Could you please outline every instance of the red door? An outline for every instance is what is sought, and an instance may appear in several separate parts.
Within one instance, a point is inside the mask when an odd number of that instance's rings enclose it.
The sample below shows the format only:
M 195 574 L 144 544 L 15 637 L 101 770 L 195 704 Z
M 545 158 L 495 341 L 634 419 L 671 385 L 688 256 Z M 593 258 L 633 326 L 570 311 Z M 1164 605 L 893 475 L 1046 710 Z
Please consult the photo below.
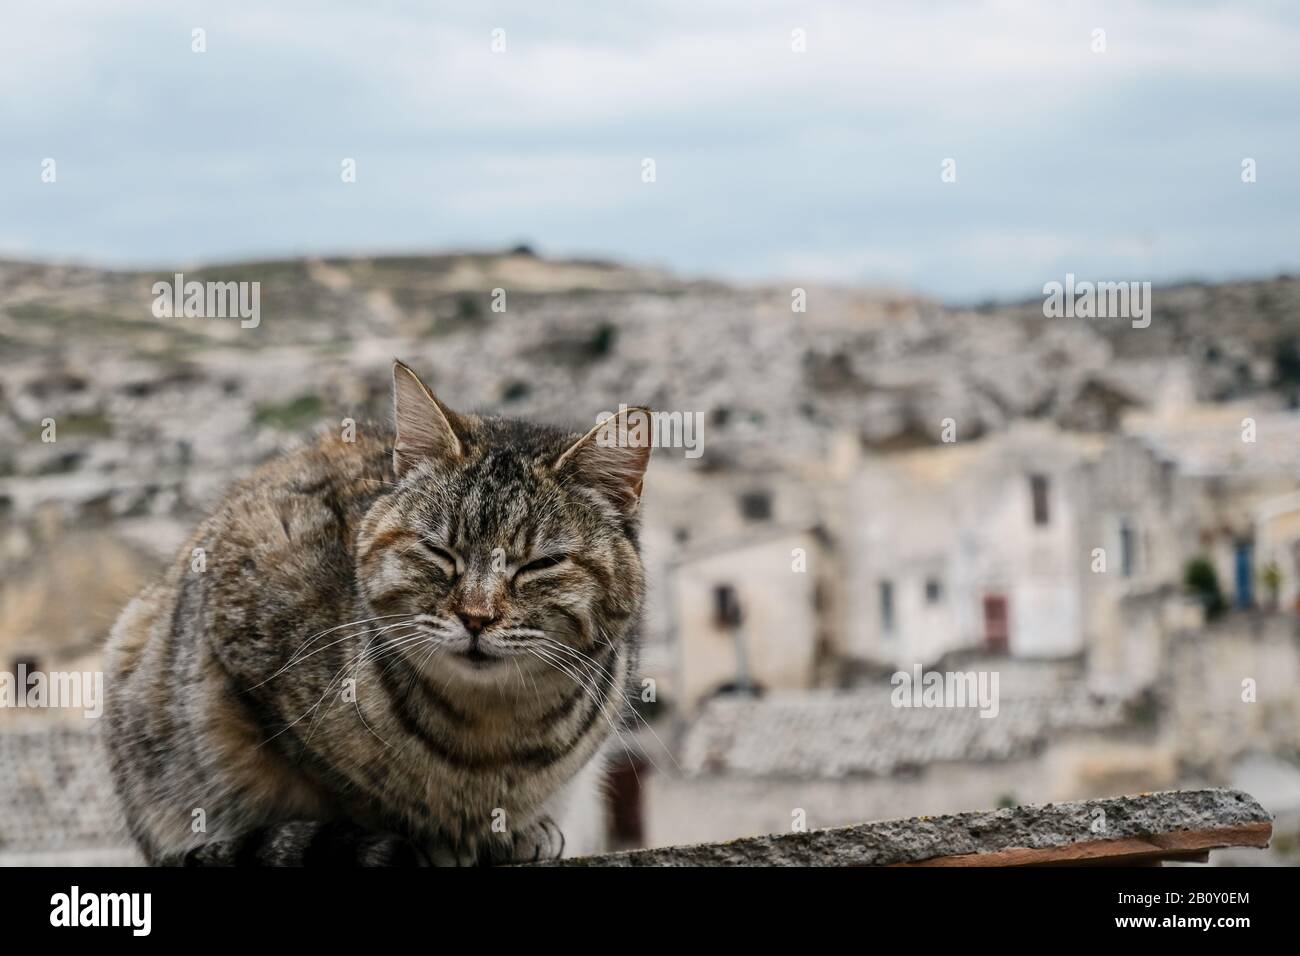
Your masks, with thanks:
M 1009 646 L 1009 618 L 1007 598 L 1003 595 L 994 594 L 985 596 L 983 600 L 984 622 L 984 636 L 986 647 L 990 652 L 1007 653 Z

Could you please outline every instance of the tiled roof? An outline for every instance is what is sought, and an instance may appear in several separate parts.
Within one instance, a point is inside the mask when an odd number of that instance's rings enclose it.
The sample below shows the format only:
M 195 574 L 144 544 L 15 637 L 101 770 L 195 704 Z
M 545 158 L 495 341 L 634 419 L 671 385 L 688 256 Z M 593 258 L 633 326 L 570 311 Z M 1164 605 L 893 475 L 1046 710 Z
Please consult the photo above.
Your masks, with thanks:
M 976 708 L 895 708 L 887 691 L 818 692 L 771 696 L 766 698 L 720 697 L 710 701 L 686 734 L 681 765 L 688 775 L 727 773 L 748 776 L 837 778 L 864 775 L 887 775 L 939 762 L 1008 760 L 1031 754 L 1056 733 L 1072 729 L 1102 729 L 1124 722 L 1123 702 L 1112 698 L 1094 698 L 1081 687 L 1049 696 L 1002 698 L 996 717 L 982 717 Z
M 125 847 L 131 842 L 125 834 L 105 759 L 93 731 L 54 723 L 48 727 L 0 728 L 0 855 L 57 854 L 64 857 L 71 851 Z
M 1125 430 L 1139 437 L 1161 458 L 1176 463 L 1183 472 L 1191 476 L 1293 474 L 1300 465 L 1300 414 L 1292 412 L 1261 412 L 1248 406 L 1228 405 L 1174 419 L 1163 419 L 1155 415 L 1135 416 L 1125 420 Z M 1253 442 L 1242 441 L 1244 417 L 1256 419 L 1256 436 Z
M 1054 448 L 1081 458 L 1095 458 L 1104 448 L 1105 440 L 1102 436 L 1063 430 L 1050 423 L 1038 421 L 1022 421 L 979 440 L 935 445 L 913 450 L 888 453 L 879 457 L 878 463 L 906 477 L 908 481 L 939 486 L 947 485 L 966 477 L 978 468 L 1000 468 L 1008 455 L 1019 449 Z

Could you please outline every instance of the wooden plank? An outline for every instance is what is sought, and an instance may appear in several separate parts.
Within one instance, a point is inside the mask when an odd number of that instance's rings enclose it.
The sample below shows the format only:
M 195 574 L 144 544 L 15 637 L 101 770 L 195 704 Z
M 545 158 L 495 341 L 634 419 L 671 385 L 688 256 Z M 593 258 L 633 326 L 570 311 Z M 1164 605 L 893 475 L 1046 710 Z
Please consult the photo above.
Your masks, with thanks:
M 1159 865 L 1162 861 L 1204 860 L 1209 850 L 1233 845 L 1267 847 L 1272 830 L 1271 816 L 1253 797 L 1240 791 L 1209 789 L 1135 794 L 1082 801 L 870 822 L 850 826 L 752 836 L 720 842 L 656 848 L 561 860 L 555 866 L 880 866 L 899 865 L 950 866 Z M 1109 820 L 1108 830 L 1093 832 L 1098 820 Z
M 1257 822 L 1235 826 L 1194 830 L 1186 830 L 1113 840 L 1084 841 L 1045 848 L 1012 848 L 991 852 L 938 857 L 892 865 L 908 867 L 949 866 L 953 867 L 1036 866 L 1058 864 L 1112 863 L 1122 865 L 1169 859 L 1208 859 L 1208 850 L 1234 846 L 1267 847 L 1272 833 L 1272 822 Z

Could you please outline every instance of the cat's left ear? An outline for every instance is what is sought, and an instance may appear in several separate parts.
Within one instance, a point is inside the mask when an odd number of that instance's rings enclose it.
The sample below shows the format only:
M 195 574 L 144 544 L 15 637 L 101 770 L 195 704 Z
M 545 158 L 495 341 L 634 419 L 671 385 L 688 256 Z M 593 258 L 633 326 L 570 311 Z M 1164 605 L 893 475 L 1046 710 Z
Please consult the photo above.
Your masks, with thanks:
M 618 413 L 601 422 L 567 449 L 554 463 L 555 470 L 570 472 L 610 497 L 623 513 L 629 516 L 637 511 L 642 491 L 644 474 L 649 461 L 652 442 L 652 420 L 650 411 L 644 407 L 622 408 Z
M 393 455 L 394 470 L 399 477 L 420 459 L 458 460 L 463 456 L 468 424 L 465 419 L 440 402 L 411 369 L 399 360 L 394 360 L 393 381 L 395 441 Z

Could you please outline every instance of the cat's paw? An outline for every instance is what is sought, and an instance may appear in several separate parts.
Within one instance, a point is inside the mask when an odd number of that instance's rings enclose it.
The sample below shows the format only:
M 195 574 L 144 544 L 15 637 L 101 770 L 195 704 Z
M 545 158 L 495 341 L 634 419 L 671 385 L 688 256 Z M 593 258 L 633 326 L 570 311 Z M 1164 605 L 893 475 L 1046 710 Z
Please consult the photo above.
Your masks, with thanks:
M 565 839 L 558 825 L 549 816 L 543 816 L 520 829 L 509 833 L 488 842 L 480 855 L 480 862 L 484 865 L 502 865 L 545 862 L 559 859 L 564 851 Z
M 358 843 L 356 850 L 356 864 L 365 867 L 423 867 L 431 865 L 429 857 L 420 846 L 404 837 L 388 833 L 376 833 L 366 837 Z
M 443 842 L 436 842 L 425 845 L 425 852 L 432 866 L 437 867 L 470 867 L 480 864 L 480 854 L 472 848 Z

